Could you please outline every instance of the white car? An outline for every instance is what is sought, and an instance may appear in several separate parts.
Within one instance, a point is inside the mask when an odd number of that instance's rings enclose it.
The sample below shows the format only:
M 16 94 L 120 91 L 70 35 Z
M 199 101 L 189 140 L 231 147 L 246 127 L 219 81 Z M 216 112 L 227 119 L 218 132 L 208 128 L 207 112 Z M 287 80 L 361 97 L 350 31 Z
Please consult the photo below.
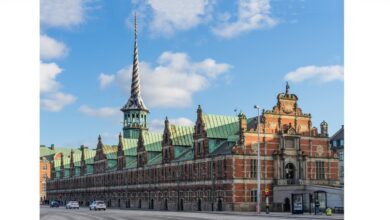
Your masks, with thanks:
M 76 201 L 69 201 L 66 205 L 66 209 L 79 209 L 79 203 Z
M 91 205 L 89 207 L 90 210 L 106 210 L 106 203 L 105 205 L 104 201 L 93 201 Z

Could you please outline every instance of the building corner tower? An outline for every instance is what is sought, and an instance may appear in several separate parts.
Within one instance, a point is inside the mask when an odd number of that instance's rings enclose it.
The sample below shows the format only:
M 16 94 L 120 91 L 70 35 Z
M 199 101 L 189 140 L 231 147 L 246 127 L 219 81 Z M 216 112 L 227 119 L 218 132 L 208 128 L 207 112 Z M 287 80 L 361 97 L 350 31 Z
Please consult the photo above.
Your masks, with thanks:
M 139 71 L 138 56 L 137 33 L 137 20 L 135 14 L 134 29 L 135 35 L 134 46 L 134 50 L 133 65 L 132 76 L 131 93 L 130 97 L 125 105 L 121 109 L 124 115 L 123 122 L 123 134 L 124 138 L 138 139 L 140 131 L 147 129 L 147 118 L 149 111 L 144 104 L 141 96 L 140 87 L 140 80 Z

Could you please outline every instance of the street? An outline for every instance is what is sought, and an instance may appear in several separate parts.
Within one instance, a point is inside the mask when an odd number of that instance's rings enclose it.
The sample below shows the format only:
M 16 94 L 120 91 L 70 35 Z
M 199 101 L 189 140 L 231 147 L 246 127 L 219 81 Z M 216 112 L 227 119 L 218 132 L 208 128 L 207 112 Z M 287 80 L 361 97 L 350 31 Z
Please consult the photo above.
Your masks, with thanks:
M 195 220 L 211 219 L 216 220 L 234 220 L 238 219 L 243 220 L 254 220 L 271 219 L 276 220 L 299 219 L 343 219 L 343 215 L 329 217 L 325 216 L 310 216 L 306 215 L 300 216 L 293 216 L 289 214 L 278 214 L 271 214 L 268 216 L 255 216 L 242 213 L 216 213 L 194 212 L 179 212 L 161 211 L 139 210 L 108 209 L 105 211 L 90 211 L 87 207 L 82 207 L 79 209 L 69 210 L 62 206 L 58 208 L 50 208 L 47 206 L 41 206 L 40 211 L 40 219 L 43 220 L 153 220 L 157 219 L 168 220 L 180 220 L 184 219 Z

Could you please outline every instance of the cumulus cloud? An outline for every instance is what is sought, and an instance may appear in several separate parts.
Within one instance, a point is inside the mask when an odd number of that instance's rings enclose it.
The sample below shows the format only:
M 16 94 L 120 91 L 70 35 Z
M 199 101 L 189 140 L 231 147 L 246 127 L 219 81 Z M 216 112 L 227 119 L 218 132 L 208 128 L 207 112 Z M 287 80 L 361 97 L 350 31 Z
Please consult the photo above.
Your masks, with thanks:
M 187 30 L 194 27 L 208 19 L 208 13 L 212 8 L 212 1 L 208 0 L 183 0 L 179 1 L 175 0 L 150 0 L 146 1 L 140 1 L 140 8 L 150 8 L 152 12 L 153 16 L 150 26 L 150 30 L 154 33 L 161 33 L 165 35 L 170 35 L 177 31 L 183 30 Z
M 99 76 L 100 86 L 101 88 L 105 88 L 109 85 L 114 81 L 115 77 L 116 76 L 112 75 L 101 73 Z
M 84 7 L 86 2 L 85 0 L 40 0 L 40 19 L 41 23 L 49 27 L 62 27 L 69 28 L 69 27 L 81 24 L 85 18 L 84 11 L 85 11 Z
M 42 60 L 49 60 L 63 57 L 67 55 L 68 51 L 68 49 L 65 44 L 54 39 L 46 35 L 41 35 L 40 38 L 40 56 Z
M 150 130 L 154 132 L 162 132 L 164 129 L 165 124 L 165 120 L 159 120 L 155 119 L 157 120 L 152 120 L 148 125 Z M 187 118 L 181 117 L 179 118 L 173 119 L 169 119 L 170 124 L 182 126 L 193 126 L 194 124 L 194 122 Z
M 40 84 L 41 102 L 41 106 L 44 110 L 57 112 L 67 105 L 72 104 L 76 99 L 76 97 L 70 94 L 66 94 L 59 91 L 61 84 L 55 79 L 63 70 L 55 63 L 42 63 L 41 61 L 40 68 Z
M 192 62 L 187 54 L 183 53 L 175 53 L 167 51 L 161 54 L 157 61 L 157 66 L 153 67 L 146 63 L 140 61 L 141 81 L 141 92 L 147 106 L 152 107 L 186 107 L 192 105 L 192 95 L 208 87 L 212 79 L 216 78 L 220 75 L 230 70 L 231 65 L 224 63 L 218 63 L 214 60 L 209 58 L 199 62 Z M 130 90 L 131 84 L 132 67 L 131 66 L 119 70 L 115 76 L 115 82 L 128 94 Z
M 76 97 L 70 94 L 65 94 L 61 92 L 54 92 L 56 93 L 51 93 L 41 99 L 41 107 L 46 110 L 50 111 L 57 112 L 61 110 L 67 105 L 72 104 L 76 99 Z
M 52 92 L 57 91 L 60 86 L 60 85 L 56 80 L 57 75 L 61 73 L 63 70 L 55 63 L 41 63 L 40 66 L 40 73 L 41 71 L 40 80 L 40 91 L 41 93 L 46 92 Z
M 105 118 L 118 118 L 118 120 L 120 119 L 121 115 L 120 108 L 118 107 L 105 107 L 94 109 L 86 105 L 82 105 L 78 110 L 80 112 L 85 115 L 92 117 Z
M 216 26 L 212 29 L 215 34 L 221 37 L 227 38 L 231 38 L 239 35 L 242 33 L 264 28 L 269 27 L 275 26 L 278 22 L 273 18 L 271 16 L 271 6 L 269 0 L 240 0 L 238 4 L 238 15 L 236 21 L 230 21 L 231 15 L 228 13 L 224 13 L 219 16 L 221 23 Z
M 340 65 L 322 66 L 315 66 L 314 65 L 310 66 L 300 67 L 293 71 L 286 74 L 284 78 L 288 81 L 299 82 L 301 82 L 307 80 L 317 80 L 321 82 L 329 82 L 335 80 L 340 80 L 342 81 L 344 77 L 344 67 Z

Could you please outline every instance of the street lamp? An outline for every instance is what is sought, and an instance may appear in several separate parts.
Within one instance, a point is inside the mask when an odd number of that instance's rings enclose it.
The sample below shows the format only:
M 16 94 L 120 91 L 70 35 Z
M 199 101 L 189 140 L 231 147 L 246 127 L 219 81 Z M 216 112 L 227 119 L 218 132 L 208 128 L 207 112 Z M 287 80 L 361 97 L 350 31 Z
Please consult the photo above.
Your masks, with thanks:
M 258 133 L 258 142 L 257 159 L 257 199 L 256 210 L 257 214 L 260 214 L 261 212 L 260 203 L 261 205 L 261 197 L 260 180 L 260 169 L 261 171 L 260 162 L 260 111 L 261 107 L 258 105 L 254 105 L 254 108 L 257 109 L 258 113 L 258 118 L 257 123 L 258 129 L 257 127 Z

